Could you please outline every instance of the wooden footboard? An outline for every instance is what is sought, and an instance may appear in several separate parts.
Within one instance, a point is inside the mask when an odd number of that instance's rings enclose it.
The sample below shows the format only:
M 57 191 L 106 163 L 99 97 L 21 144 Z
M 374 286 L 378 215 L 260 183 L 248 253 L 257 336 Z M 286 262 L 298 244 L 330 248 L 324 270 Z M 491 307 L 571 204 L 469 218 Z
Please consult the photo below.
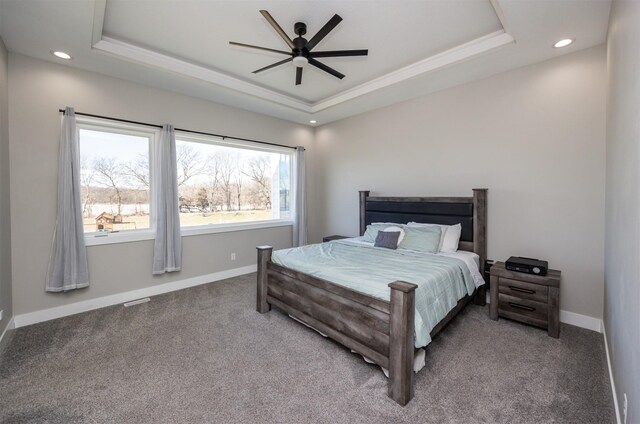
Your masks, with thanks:
M 389 382 L 388 393 L 390 397 L 401 405 L 405 405 L 413 398 L 414 392 L 413 385 L 415 291 L 416 285 L 400 281 L 390 282 L 391 296 L 389 302 L 286 268 L 271 262 L 272 246 L 258 246 L 257 312 L 267 313 L 273 305 L 351 349 L 389 370 Z

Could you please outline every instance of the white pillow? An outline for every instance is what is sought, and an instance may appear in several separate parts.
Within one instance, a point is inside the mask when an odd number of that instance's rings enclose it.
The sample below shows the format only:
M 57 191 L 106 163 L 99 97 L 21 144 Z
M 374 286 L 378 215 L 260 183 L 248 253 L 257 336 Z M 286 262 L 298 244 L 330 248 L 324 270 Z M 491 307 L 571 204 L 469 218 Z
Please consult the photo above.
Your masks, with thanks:
M 461 224 L 455 224 L 446 228 L 445 236 L 440 249 L 441 252 L 456 252 L 458 249 L 459 242 L 461 235 Z
M 448 225 L 432 224 L 425 223 L 409 222 L 407 226 L 415 226 L 417 227 L 422 226 L 427 227 L 432 226 L 436 226 L 440 227 L 441 231 L 441 237 L 438 252 L 456 252 L 458 249 L 459 242 L 461 235 L 461 224 L 457 224 L 449 226 Z
M 405 234 L 405 233 L 404 229 L 398 226 L 391 226 L 380 231 L 387 232 L 400 232 L 400 234 L 398 238 L 398 246 L 404 238 Z

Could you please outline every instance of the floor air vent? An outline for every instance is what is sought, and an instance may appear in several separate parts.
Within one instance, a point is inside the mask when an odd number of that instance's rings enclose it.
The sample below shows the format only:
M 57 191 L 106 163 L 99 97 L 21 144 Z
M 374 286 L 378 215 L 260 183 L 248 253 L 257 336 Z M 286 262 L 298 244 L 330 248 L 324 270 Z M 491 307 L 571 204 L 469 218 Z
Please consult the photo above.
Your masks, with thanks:
M 148 297 L 140 299 L 124 303 L 124 306 L 127 307 L 133 306 L 139 304 L 145 303 L 150 301 L 150 298 Z

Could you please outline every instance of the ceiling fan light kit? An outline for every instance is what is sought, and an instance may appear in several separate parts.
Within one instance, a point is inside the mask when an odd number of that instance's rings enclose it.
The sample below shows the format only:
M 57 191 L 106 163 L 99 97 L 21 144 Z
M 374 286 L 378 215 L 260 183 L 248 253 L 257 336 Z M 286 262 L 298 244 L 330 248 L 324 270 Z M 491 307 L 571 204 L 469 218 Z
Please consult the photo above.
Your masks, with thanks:
M 289 62 L 292 62 L 296 68 L 296 86 L 301 84 L 304 67 L 311 65 L 340 79 L 344 78 L 345 75 L 315 59 L 317 58 L 328 57 L 368 56 L 368 49 L 352 50 L 322 51 L 313 52 L 312 49 L 342 21 L 342 18 L 336 14 L 309 40 L 303 38 L 307 31 L 306 23 L 296 22 L 293 29 L 298 36 L 292 40 L 269 13 L 267 10 L 260 10 L 260 12 L 290 48 L 291 52 L 268 48 L 230 41 L 229 44 L 244 47 L 273 52 L 290 56 L 289 58 L 280 61 L 256 70 L 252 72 L 256 74 Z
M 308 63 L 308 58 L 307 58 L 303 56 L 295 56 L 292 61 L 295 66 L 298 67 L 303 67 L 307 65 Z

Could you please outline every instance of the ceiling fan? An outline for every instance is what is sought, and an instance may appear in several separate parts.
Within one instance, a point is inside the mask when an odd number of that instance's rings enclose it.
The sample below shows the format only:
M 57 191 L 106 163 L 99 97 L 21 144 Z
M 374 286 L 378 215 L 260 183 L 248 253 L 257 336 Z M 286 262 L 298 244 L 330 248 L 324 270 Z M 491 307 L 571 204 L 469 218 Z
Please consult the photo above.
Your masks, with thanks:
M 313 51 L 311 50 L 343 20 L 337 13 L 309 40 L 302 37 L 306 34 L 306 24 L 301 22 L 294 23 L 294 31 L 299 36 L 291 40 L 289 37 L 270 14 L 265 10 L 260 10 L 260 12 L 291 49 L 291 52 L 230 41 L 229 44 L 239 46 L 278 53 L 290 56 L 289 58 L 283 60 L 253 71 L 256 74 L 289 62 L 293 62 L 296 67 L 296 85 L 300 85 L 302 81 L 303 66 L 307 63 L 320 69 L 340 79 L 344 78 L 345 75 L 318 61 L 316 58 L 329 57 L 360 56 L 368 56 L 368 49 L 352 50 L 320 51 Z

